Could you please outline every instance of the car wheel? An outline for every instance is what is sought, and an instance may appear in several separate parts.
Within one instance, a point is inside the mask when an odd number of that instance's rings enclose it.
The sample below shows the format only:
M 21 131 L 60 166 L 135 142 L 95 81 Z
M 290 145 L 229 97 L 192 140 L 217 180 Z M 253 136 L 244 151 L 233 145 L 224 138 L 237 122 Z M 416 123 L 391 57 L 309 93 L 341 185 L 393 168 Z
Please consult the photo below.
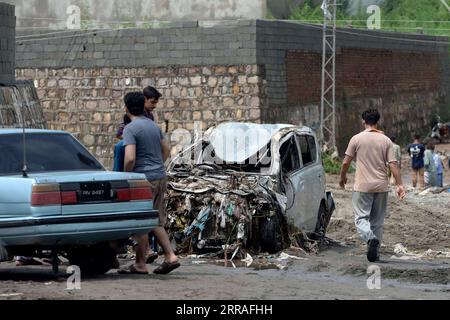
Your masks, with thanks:
M 326 230 L 328 226 L 329 219 L 328 218 L 328 213 L 326 209 L 323 204 L 321 204 L 319 210 L 318 215 L 318 219 L 315 230 L 314 235 L 314 239 L 320 241 L 324 239 L 326 234 Z
M 262 252 L 267 252 L 271 254 L 276 253 L 280 251 L 281 247 L 279 239 L 279 234 L 280 226 L 278 216 L 274 216 L 266 219 L 261 222 L 260 231 L 260 246 Z
M 68 258 L 71 265 L 75 265 L 79 267 L 82 274 L 89 275 L 101 275 L 106 273 L 114 267 L 116 262 L 117 254 L 116 250 L 105 246 L 95 246 L 93 247 L 86 247 L 74 249 L 68 252 Z

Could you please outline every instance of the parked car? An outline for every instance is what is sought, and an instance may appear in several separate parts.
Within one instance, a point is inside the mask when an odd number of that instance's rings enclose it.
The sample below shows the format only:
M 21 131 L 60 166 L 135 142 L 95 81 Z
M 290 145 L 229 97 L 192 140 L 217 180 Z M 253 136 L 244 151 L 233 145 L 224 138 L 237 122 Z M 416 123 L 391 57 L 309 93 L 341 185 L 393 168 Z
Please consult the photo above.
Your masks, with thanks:
M 92 154 L 71 134 L 59 131 L 37 130 L 29 130 L 23 135 L 22 130 L 10 129 L 0 129 L 0 261 L 9 261 L 15 256 L 40 257 L 49 252 L 53 252 L 53 258 L 58 253 L 67 257 L 71 264 L 79 266 L 84 273 L 97 274 L 105 273 L 112 268 L 116 260 L 117 248 L 133 235 L 147 232 L 159 223 L 158 213 L 153 209 L 151 189 L 143 174 L 108 172 Z M 26 173 L 22 170 L 25 162 L 27 167 Z M 24 158 L 24 145 L 26 149 Z
M 204 251 L 219 250 L 230 244 L 238 244 L 257 251 L 276 252 L 290 245 L 292 239 L 301 234 L 309 235 L 309 239 L 323 239 L 335 206 L 332 194 L 325 191 L 325 176 L 319 144 L 314 133 L 310 128 L 287 125 L 266 125 L 246 123 L 225 123 L 216 127 L 210 128 L 201 139 L 174 159 L 168 170 L 170 177 L 168 211 L 168 228 L 180 251 Z

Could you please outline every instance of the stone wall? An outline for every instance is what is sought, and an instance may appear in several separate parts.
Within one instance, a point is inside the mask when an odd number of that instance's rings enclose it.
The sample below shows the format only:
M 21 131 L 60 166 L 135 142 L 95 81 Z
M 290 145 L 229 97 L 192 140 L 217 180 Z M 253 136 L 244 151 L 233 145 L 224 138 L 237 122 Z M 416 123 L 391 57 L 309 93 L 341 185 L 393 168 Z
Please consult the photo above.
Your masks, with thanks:
M 16 22 L 14 10 L 14 6 L 9 5 L 4 3 L 0 3 L 0 72 L 0 84 L 8 85 L 14 83 L 15 53 L 15 28 Z
M 112 166 L 111 150 L 117 141 L 115 137 L 117 126 L 122 120 L 124 107 L 123 98 L 126 93 L 132 91 L 140 91 L 144 86 L 151 85 L 157 87 L 163 95 L 156 112 L 156 119 L 163 131 L 170 134 L 176 129 L 181 128 L 194 131 L 194 122 L 198 122 L 203 130 L 221 121 L 232 121 L 238 119 L 243 119 L 254 122 L 260 121 L 261 85 L 258 65 L 238 65 L 234 66 L 190 67 L 164 67 L 126 69 L 122 68 L 103 68 L 79 69 L 65 68 L 56 70 L 50 69 L 20 69 L 17 73 L 18 78 L 34 78 L 44 110 L 45 118 L 50 129 L 71 131 L 108 167 Z
M 122 116 L 124 93 L 133 90 L 140 90 L 147 85 L 154 85 L 165 95 L 157 112 L 158 122 L 164 131 L 170 132 L 179 127 L 193 130 L 195 120 L 202 122 L 205 128 L 215 123 L 230 120 L 276 123 L 306 124 L 318 130 L 320 123 L 320 59 L 322 31 L 320 27 L 285 21 L 246 20 L 216 23 L 211 25 L 200 22 L 175 22 L 161 29 L 146 29 L 83 31 L 23 38 L 19 36 L 17 44 L 17 78 L 34 78 L 44 106 L 45 114 L 51 128 L 68 130 L 76 133 L 107 166 L 111 165 L 115 129 Z M 428 116 L 439 106 L 448 106 L 449 80 L 448 38 L 418 35 L 362 31 L 349 29 L 338 29 L 338 139 L 341 152 L 349 137 L 360 130 L 359 115 L 363 109 L 371 106 L 381 108 L 388 134 L 409 135 L 413 131 L 426 129 Z

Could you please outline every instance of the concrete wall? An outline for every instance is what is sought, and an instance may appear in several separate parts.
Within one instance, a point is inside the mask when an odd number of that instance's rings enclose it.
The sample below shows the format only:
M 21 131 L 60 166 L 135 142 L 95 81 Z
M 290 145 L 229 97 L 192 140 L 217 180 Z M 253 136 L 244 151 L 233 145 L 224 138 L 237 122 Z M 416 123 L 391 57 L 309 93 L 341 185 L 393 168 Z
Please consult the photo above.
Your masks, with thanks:
M 200 27 L 197 22 L 174 22 L 164 28 L 156 29 L 130 29 L 114 31 L 100 30 L 96 32 L 86 31 L 47 35 L 34 38 L 20 38 L 30 32 L 18 32 L 17 53 L 17 67 L 22 68 L 26 67 L 41 68 L 53 68 L 57 69 L 66 67 L 83 68 L 128 67 L 182 65 L 196 65 L 251 64 L 256 62 L 256 22 L 251 20 L 244 20 L 237 22 L 224 22 L 211 27 Z
M 244 20 L 217 24 L 208 27 L 197 22 L 175 22 L 163 29 L 151 29 L 87 32 L 31 38 L 20 38 L 17 44 L 17 78 L 34 78 L 51 128 L 66 129 L 80 134 L 80 138 L 109 166 L 115 129 L 122 116 L 122 95 L 131 90 L 139 90 L 146 85 L 154 85 L 163 91 L 164 98 L 157 113 L 159 124 L 170 132 L 179 127 L 193 130 L 193 121 L 201 121 L 205 127 L 217 122 L 232 120 L 273 123 L 278 122 L 309 125 L 314 128 L 319 128 L 321 41 L 321 28 L 287 21 Z M 347 143 L 349 137 L 360 130 L 360 113 L 367 107 L 378 107 L 382 112 L 387 133 L 408 136 L 414 131 L 426 129 L 428 117 L 439 106 L 448 107 L 449 87 L 448 38 L 340 29 L 338 35 L 338 104 L 338 139 L 341 152 Z
M 14 6 L 8 5 L 9 4 L 0 3 L 0 73 L 0 84 L 5 84 L 3 85 L 11 84 L 15 81 L 14 77 L 15 59 L 15 23 L 16 23 L 14 11 Z
M 118 26 L 120 21 L 140 22 L 186 20 L 244 19 L 254 19 L 265 18 L 266 12 L 266 0 L 148 0 L 5 0 L 9 2 L 15 4 L 17 8 L 18 26 L 23 27 L 46 27 L 58 29 L 66 28 L 66 21 L 69 16 L 66 9 L 71 5 L 79 5 L 81 12 L 82 24 L 89 27 Z

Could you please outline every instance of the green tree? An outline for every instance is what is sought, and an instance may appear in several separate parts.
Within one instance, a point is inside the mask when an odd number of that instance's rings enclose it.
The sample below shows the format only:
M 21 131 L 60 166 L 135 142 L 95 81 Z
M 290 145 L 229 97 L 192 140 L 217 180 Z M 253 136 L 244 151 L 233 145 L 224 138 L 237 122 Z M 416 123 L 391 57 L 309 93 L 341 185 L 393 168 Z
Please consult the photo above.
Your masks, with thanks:
M 443 35 L 450 36 L 450 13 L 444 5 L 438 0 L 384 0 L 381 5 L 382 15 L 382 30 L 417 33 L 420 28 L 424 34 L 435 35 Z M 341 0 L 337 10 L 338 26 L 345 27 L 351 22 L 353 27 L 362 28 L 366 28 L 366 23 L 368 16 L 364 7 L 359 8 L 356 14 L 352 15 L 348 12 L 350 0 Z M 320 23 L 323 19 L 323 13 L 320 8 L 320 4 L 311 0 L 307 0 L 304 4 L 295 9 L 290 19 L 313 23 Z

